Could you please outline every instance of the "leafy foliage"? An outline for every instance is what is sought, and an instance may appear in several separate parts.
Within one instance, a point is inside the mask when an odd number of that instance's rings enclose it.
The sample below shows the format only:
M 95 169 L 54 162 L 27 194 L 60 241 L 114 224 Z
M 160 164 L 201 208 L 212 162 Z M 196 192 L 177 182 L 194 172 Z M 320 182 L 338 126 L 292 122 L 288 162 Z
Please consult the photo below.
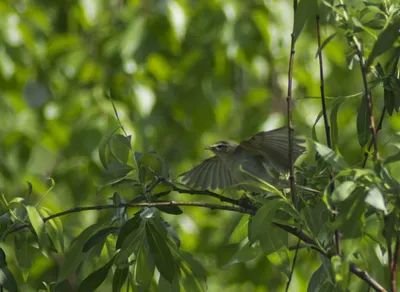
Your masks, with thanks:
M 400 188 L 399 121 L 400 96 L 399 57 L 400 6 L 396 1 L 366 2 L 300 0 L 294 12 L 289 1 L 206 1 L 6 1 L 0 5 L 4 20 L 1 25 L 0 80 L 2 88 L 0 103 L 0 160 L 1 214 L 0 285 L 8 291 L 28 290 L 53 291 L 215 291 L 281 291 L 293 275 L 296 291 L 364 291 L 369 288 L 394 290 L 400 246 L 399 193 Z M 191 190 L 180 183 L 179 174 L 205 158 L 202 147 L 221 139 L 244 139 L 258 130 L 276 128 L 286 121 L 285 97 L 290 33 L 295 44 L 293 121 L 297 132 L 309 139 L 307 152 L 296 165 L 296 199 L 292 201 L 287 186 L 274 186 L 262 181 L 250 183 L 260 193 L 250 194 L 231 188 L 215 193 L 204 190 Z M 321 111 L 319 68 L 323 74 L 328 112 Z M 318 48 L 314 34 L 317 14 L 324 40 Z M 316 51 L 324 56 L 323 69 L 314 60 Z M 327 133 L 332 144 L 326 143 Z

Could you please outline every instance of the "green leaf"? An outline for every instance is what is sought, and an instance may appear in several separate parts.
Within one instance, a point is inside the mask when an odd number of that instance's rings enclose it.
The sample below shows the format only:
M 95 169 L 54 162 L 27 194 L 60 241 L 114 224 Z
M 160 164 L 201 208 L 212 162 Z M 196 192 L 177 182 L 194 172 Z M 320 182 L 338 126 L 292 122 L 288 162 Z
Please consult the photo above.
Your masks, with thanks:
M 394 155 L 387 157 L 384 162 L 384 165 L 389 164 L 391 163 L 400 161 L 400 151 Z
M 139 283 L 141 288 L 145 291 L 148 291 L 150 286 L 152 282 L 153 277 L 155 268 L 154 263 L 152 258 L 149 254 L 147 249 L 145 245 L 142 245 L 138 248 L 136 260 L 133 266 L 133 277 L 136 283 Z
M 120 292 L 120 291 L 126 280 L 128 276 L 129 271 L 129 267 L 125 267 L 121 269 L 117 268 L 114 273 L 113 277 L 112 286 L 112 292 Z
M 116 126 L 116 127 L 107 132 L 107 133 L 101 140 L 99 144 L 99 157 L 102 164 L 104 168 L 107 168 L 110 162 L 109 157 L 109 147 L 108 149 L 109 142 L 111 138 L 118 129 L 120 129 L 120 126 Z
M 144 232 L 145 228 L 144 229 L 145 222 L 143 221 L 138 221 L 140 222 L 139 226 L 135 227 L 124 239 L 120 248 L 121 249 L 119 254 L 118 255 L 118 263 L 122 263 L 128 261 L 128 259 L 132 254 L 132 253 L 136 252 L 139 246 L 143 244 L 144 234 Z M 118 245 L 118 240 L 117 243 Z
M 129 138 L 124 136 L 120 134 L 116 134 L 111 137 L 110 142 L 110 147 L 111 153 L 115 159 L 121 163 L 122 164 L 126 164 L 128 160 L 129 154 L 131 150 L 131 143 Z
M 156 208 L 165 213 L 175 215 L 179 215 L 183 213 L 182 209 L 177 206 L 156 206 Z M 163 201 L 159 201 L 157 202 L 161 202 Z
M 253 246 L 251 242 L 247 242 L 244 246 L 239 249 L 230 259 L 227 264 L 226 264 L 222 267 L 225 269 L 237 263 L 240 263 L 247 262 L 254 259 L 259 255 L 260 255 L 262 250 L 259 246 Z
M 142 221 L 140 216 L 137 212 L 135 215 L 123 224 L 120 230 L 118 238 L 116 244 L 116 249 L 120 249 L 127 236 L 134 232 L 136 232 L 138 228 L 139 228 Z
M 345 181 L 335 188 L 335 189 L 331 196 L 332 200 L 334 203 L 346 200 L 356 188 L 357 186 L 357 184 L 355 182 L 351 181 Z
M 293 33 L 294 41 L 296 41 L 300 35 L 302 31 L 307 20 L 311 17 L 314 19 L 317 12 L 318 7 L 317 2 L 316 0 L 301 0 L 298 4 L 295 12 L 294 19 Z
M 375 187 L 373 188 L 368 190 L 367 195 L 365 199 L 365 202 L 376 208 L 376 209 L 384 211 L 386 214 L 386 204 L 383 195 L 379 189 L 380 188 Z
M 110 234 L 115 233 L 117 232 L 119 228 L 117 227 L 108 227 L 98 231 L 87 240 L 83 247 L 82 251 L 85 252 L 89 251 L 90 249 L 98 243 L 102 241 Z
M 396 41 L 399 36 L 400 26 L 400 24 L 398 20 L 397 22 L 390 25 L 382 32 L 381 33 L 378 37 L 369 56 L 367 64 L 367 68 L 373 63 L 374 59 L 389 50 L 393 48 L 393 45 Z
M 146 233 L 150 251 L 154 259 L 155 264 L 158 270 L 163 277 L 171 283 L 172 283 L 176 275 L 176 268 L 175 263 L 170 250 L 167 244 L 167 240 L 166 236 L 162 236 L 157 230 L 151 223 L 146 223 Z
M 365 97 L 365 95 L 362 99 L 360 106 L 358 107 L 357 114 L 357 126 L 358 140 L 361 147 L 363 147 L 368 143 L 370 136 L 371 133 L 369 128 L 370 124 L 370 120 L 368 112 L 367 101 Z
M 249 223 L 250 223 L 249 229 L 251 229 L 251 236 L 249 236 L 249 240 L 252 242 L 256 241 L 263 233 L 269 232 L 268 229 L 271 225 L 276 212 L 279 207 L 283 205 L 283 201 L 276 199 L 278 200 L 273 200 L 263 206 L 259 209 L 258 209 L 256 214 Z
M 288 244 L 288 234 L 283 230 L 273 225 L 269 225 L 271 226 L 268 226 L 268 231 L 263 233 L 260 237 L 260 245 L 266 255 L 268 255 L 274 252 L 276 252 L 283 246 L 287 246 Z
M 348 167 L 348 166 L 345 160 L 334 152 L 334 151 L 324 145 L 314 141 L 315 146 L 317 151 L 324 160 L 325 161 L 330 165 L 335 168 L 335 170 L 339 171 L 344 169 Z
M 90 237 L 101 225 L 95 224 L 85 229 L 81 233 L 72 244 L 70 249 L 67 253 L 65 257 L 65 261 L 61 267 L 58 277 L 57 283 L 66 279 L 76 270 L 79 265 L 85 258 L 85 253 L 82 252 L 83 247 L 86 242 Z
M 49 220 L 45 223 L 45 227 L 46 231 L 52 242 L 55 248 L 59 253 L 63 253 L 64 251 L 64 236 L 63 227 L 62 223 L 60 219 L 56 217 L 51 220 Z M 40 212 L 43 217 L 47 217 L 53 214 L 51 211 L 46 208 L 42 207 L 40 211 Z
M 101 187 L 106 186 L 120 181 L 127 177 L 127 176 L 133 169 L 134 168 L 129 165 L 123 164 L 116 161 L 111 161 L 111 162 L 101 175 L 102 179 Z
M 345 99 L 337 99 L 332 106 L 332 108 L 330 116 L 331 139 L 332 145 L 331 145 L 333 150 L 336 151 L 338 150 L 338 135 L 339 137 L 338 131 L 339 133 L 338 126 L 338 122 L 337 120 L 339 109 L 342 103 Z
M 171 282 L 170 282 L 161 275 L 160 274 L 158 285 L 158 292 L 180 292 L 180 290 L 179 281 L 177 277 L 174 278 L 171 284 Z
M 5 266 L 4 266 L 0 268 L 0 287 L 4 288 L 9 292 L 17 292 L 18 290 L 18 285 L 11 271 Z
M 40 247 L 41 248 L 46 247 L 48 242 L 47 239 L 45 231 L 44 224 L 43 220 L 39 213 L 34 206 L 26 206 L 28 217 L 34 230 L 36 235 L 37 235 Z
M 78 289 L 78 292 L 80 292 L 95 291 L 103 282 L 106 278 L 108 273 L 114 262 L 115 256 L 108 262 L 108 263 L 88 276 L 89 277 L 85 278 L 81 284 Z
M 327 276 L 325 273 L 325 271 L 323 266 L 321 263 L 321 265 L 312 275 L 308 284 L 307 291 L 308 292 L 316 292 L 323 291 L 321 289 L 323 285 L 326 281 L 327 280 Z

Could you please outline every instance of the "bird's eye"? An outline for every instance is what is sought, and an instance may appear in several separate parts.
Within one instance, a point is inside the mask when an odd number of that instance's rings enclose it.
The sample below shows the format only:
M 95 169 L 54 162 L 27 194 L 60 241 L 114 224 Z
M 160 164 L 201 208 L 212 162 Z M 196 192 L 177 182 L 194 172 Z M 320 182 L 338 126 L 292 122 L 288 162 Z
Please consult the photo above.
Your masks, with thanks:
M 223 146 L 219 144 L 219 145 L 216 146 L 217 149 L 220 150 L 224 147 Z

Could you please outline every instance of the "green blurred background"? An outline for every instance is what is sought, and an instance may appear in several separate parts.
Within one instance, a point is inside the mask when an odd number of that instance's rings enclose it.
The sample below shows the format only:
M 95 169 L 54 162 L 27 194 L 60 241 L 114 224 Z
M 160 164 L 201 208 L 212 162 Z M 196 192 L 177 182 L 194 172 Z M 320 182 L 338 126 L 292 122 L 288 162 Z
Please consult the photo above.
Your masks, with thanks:
M 9 0 L 0 2 L 0 85 L 0 188 L 8 200 L 27 193 L 27 180 L 33 184 L 32 200 L 38 200 L 50 187 L 50 176 L 56 185 L 41 204 L 56 212 L 79 206 L 107 203 L 113 191 L 105 188 L 97 194 L 103 169 L 98 156 L 98 147 L 101 137 L 118 123 L 109 97 L 113 99 L 122 124 L 132 138 L 134 151 L 155 150 L 167 160 L 173 175 L 177 175 L 207 157 L 204 146 L 221 139 L 240 140 L 260 130 L 272 129 L 286 124 L 287 75 L 293 14 L 291 1 L 158 0 L 57 0 Z M 222 287 L 227 291 L 277 291 L 284 287 L 286 279 L 282 272 L 286 267 L 278 256 L 259 257 L 249 262 L 222 268 L 238 248 L 238 243 L 226 243 L 230 223 L 237 219 L 232 213 L 190 208 L 183 215 L 166 217 L 180 235 L 183 249 L 193 253 L 209 271 L 208 291 L 219 291 Z M 323 50 L 325 80 L 329 106 L 342 99 L 336 120 L 340 132 L 334 146 L 352 166 L 361 163 L 364 151 L 358 144 L 356 129 L 356 113 L 362 90 L 360 74 L 356 62 L 351 70 L 345 55 L 350 51 L 344 38 L 339 37 L 332 40 Z M 294 124 L 298 134 L 311 138 L 311 129 L 321 109 L 319 94 L 319 66 L 315 56 L 317 49 L 314 18 L 306 26 L 296 45 L 294 77 Z M 60 264 L 59 256 L 48 259 L 38 253 L 22 291 L 37 291 L 43 281 L 52 281 L 57 271 L 54 267 Z M 62 218 L 66 245 L 84 228 L 93 223 L 109 220 L 109 214 L 104 211 L 80 213 Z M 319 265 L 318 255 L 305 251 L 300 251 L 291 291 L 305 291 L 311 275 Z M 400 117 L 396 114 L 386 120 L 378 138 L 382 156 L 392 152 L 391 143 L 399 142 L 393 135 L 400 127 Z M 19 283 L 23 283 L 9 240 L 2 244 L 7 252 L 9 264 Z M 323 40 L 336 31 L 331 15 L 322 18 Z M 373 89 L 377 119 L 383 106 L 382 87 Z M 310 166 L 314 164 L 314 151 L 311 147 L 301 160 Z M 318 141 L 326 143 L 322 119 L 317 126 Z M 175 195 L 178 200 L 202 200 L 194 196 Z M 98 265 L 94 263 L 86 267 L 89 272 Z M 109 291 L 109 281 L 100 291 Z

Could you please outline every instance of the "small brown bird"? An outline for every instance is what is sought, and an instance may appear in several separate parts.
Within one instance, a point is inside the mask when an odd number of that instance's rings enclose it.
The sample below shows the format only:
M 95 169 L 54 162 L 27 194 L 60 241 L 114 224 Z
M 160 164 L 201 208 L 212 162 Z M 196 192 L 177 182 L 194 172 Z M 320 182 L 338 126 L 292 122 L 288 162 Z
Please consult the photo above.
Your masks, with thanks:
M 205 148 L 211 151 L 216 155 L 207 159 L 182 175 L 182 182 L 196 189 L 223 189 L 235 184 L 254 179 L 253 175 L 267 182 L 272 182 L 272 177 L 268 169 L 274 169 L 280 173 L 285 173 L 289 172 L 290 165 L 288 151 L 288 131 L 287 126 L 270 131 L 263 131 L 255 134 L 239 144 L 235 142 L 225 141 L 219 141 Z M 298 144 L 306 141 L 295 137 L 293 145 L 293 162 L 305 151 L 305 148 Z M 246 174 L 247 171 L 251 175 Z

